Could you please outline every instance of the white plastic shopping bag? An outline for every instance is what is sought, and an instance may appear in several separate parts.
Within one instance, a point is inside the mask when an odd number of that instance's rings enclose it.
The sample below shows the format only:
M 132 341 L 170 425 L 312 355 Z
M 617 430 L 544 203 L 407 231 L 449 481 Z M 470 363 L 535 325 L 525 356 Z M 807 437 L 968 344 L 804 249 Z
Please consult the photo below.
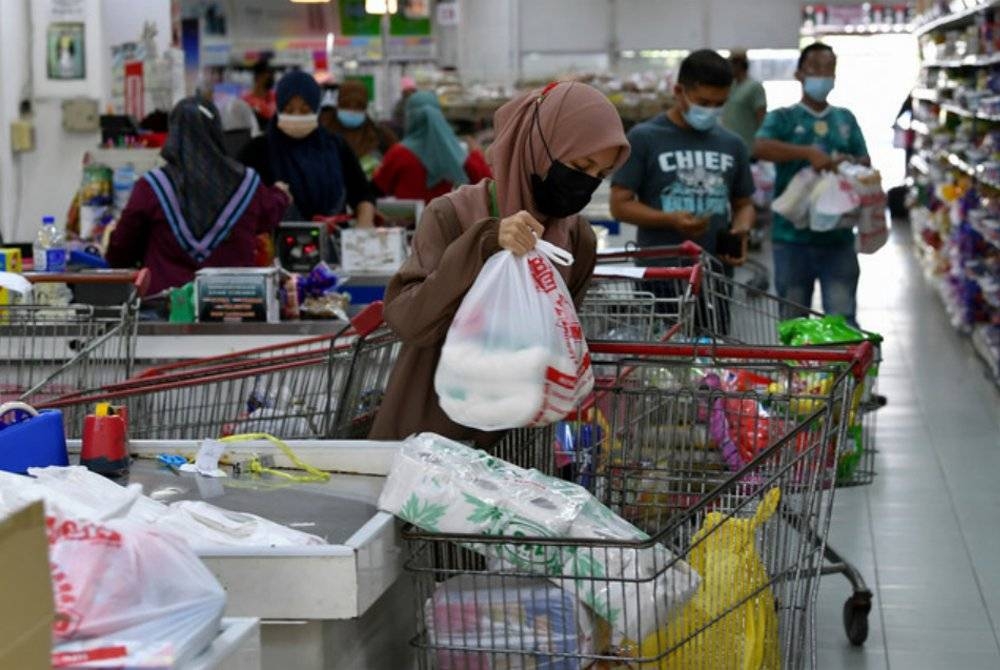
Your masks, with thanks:
M 820 175 L 810 167 L 805 167 L 796 174 L 783 192 L 772 202 L 772 210 L 792 223 L 796 228 L 805 229 L 809 227 L 810 196 Z
M 838 173 L 830 172 L 824 172 L 819 178 L 813 188 L 810 198 L 810 206 L 809 229 L 818 232 L 826 232 L 842 227 L 854 227 L 848 215 L 856 212 L 861 205 L 861 201 L 850 180 Z
M 47 511 L 47 525 L 56 613 L 53 658 L 53 667 L 178 667 L 203 651 L 217 634 L 226 599 L 224 590 L 183 539 L 127 518 L 95 523 Z
M 854 227 L 857 233 L 856 241 L 857 251 L 866 254 L 873 254 L 888 242 L 889 232 L 886 215 L 888 202 L 879 171 L 867 166 L 859 165 L 842 164 L 838 170 L 850 183 L 860 199 L 860 206 L 856 213 L 848 218 L 846 222 Z
M 593 374 L 583 332 L 570 293 L 552 262 L 567 266 L 573 262 L 571 254 L 547 242 L 539 240 L 535 250 L 519 258 L 507 250 L 490 257 L 461 304 L 449 329 L 435 376 L 435 387 L 442 409 L 456 424 L 489 431 L 551 424 L 564 418 L 593 388 Z

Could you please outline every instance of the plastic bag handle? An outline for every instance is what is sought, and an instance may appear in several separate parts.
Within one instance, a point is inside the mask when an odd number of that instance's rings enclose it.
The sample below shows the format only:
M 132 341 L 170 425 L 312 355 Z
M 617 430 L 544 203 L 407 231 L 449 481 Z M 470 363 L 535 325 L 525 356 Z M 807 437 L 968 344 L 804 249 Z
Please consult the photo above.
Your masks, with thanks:
M 9 413 L 16 411 L 22 411 L 27 413 L 33 417 L 37 417 L 40 413 L 33 407 L 24 402 L 16 401 L 11 401 L 1 404 L 0 405 L 0 420 Z
M 545 240 L 537 240 L 535 250 L 545 256 L 555 264 L 565 266 L 571 266 L 574 261 L 573 255 L 569 252 Z

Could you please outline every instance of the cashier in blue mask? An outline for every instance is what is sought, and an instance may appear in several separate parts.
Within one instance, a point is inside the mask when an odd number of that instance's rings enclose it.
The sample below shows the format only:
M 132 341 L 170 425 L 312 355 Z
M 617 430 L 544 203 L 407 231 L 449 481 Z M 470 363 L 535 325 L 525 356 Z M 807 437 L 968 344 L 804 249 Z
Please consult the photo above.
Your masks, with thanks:
M 369 97 L 368 90 L 364 83 L 356 80 L 346 80 L 340 84 L 335 109 L 325 109 L 320 119 L 326 129 L 344 139 L 358 158 L 366 174 L 370 178 L 389 149 L 398 142 L 398 136 L 385 124 L 377 122 L 368 115 Z
M 344 140 L 319 126 L 318 114 L 322 97 L 320 86 L 310 74 L 296 70 L 283 75 L 277 85 L 276 96 L 278 113 L 270 122 L 265 133 L 249 142 L 240 154 L 240 160 L 257 172 L 265 183 L 280 181 L 287 183 L 295 202 L 286 215 L 286 220 L 306 221 L 351 212 L 359 227 L 372 227 L 374 220 L 374 197 L 364 173 L 357 159 Z

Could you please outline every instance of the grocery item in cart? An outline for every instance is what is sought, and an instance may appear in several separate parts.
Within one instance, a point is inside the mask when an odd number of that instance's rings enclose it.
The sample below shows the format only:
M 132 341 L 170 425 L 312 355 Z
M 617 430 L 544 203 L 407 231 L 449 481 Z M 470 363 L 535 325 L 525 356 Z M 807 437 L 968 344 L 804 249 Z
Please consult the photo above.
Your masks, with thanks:
M 702 527 L 693 538 L 688 560 L 702 578 L 698 590 L 676 619 L 663 629 L 643 640 L 639 648 L 639 657 L 646 658 L 658 656 L 682 641 L 686 642 L 655 665 L 660 670 L 679 670 L 691 668 L 710 668 L 714 670 L 779 670 L 781 666 L 778 638 L 778 623 L 773 592 L 768 584 L 772 582 L 757 550 L 756 530 L 775 514 L 781 497 L 780 489 L 774 487 L 764 495 L 751 518 L 732 518 L 718 511 L 706 514 Z M 734 603 L 741 603 L 732 611 L 728 611 Z M 651 669 L 650 663 L 639 667 Z
M 395 459 L 379 500 L 379 508 L 395 515 L 425 531 L 499 536 L 542 537 L 641 542 L 649 537 L 613 513 L 580 486 L 519 467 L 434 434 L 421 434 L 405 441 Z M 576 595 L 614 630 L 631 639 L 643 639 L 687 600 L 699 583 L 698 574 L 659 544 L 639 549 L 627 545 L 608 551 L 599 546 L 564 547 L 513 543 L 481 544 L 468 545 L 504 569 L 548 575 L 555 584 Z
M 506 250 L 490 257 L 462 302 L 449 329 L 435 376 L 435 387 L 442 409 L 456 424 L 489 431 L 551 424 L 565 417 L 593 387 L 593 375 L 582 328 L 570 294 L 552 262 L 571 265 L 573 256 L 549 243 L 539 240 L 535 250 L 520 258 Z
M 543 578 L 535 578 L 461 575 L 438 584 L 425 610 L 427 632 L 436 648 L 437 670 L 485 670 L 496 668 L 527 670 L 579 670 L 581 661 L 551 654 L 588 655 L 605 646 L 606 642 L 595 644 L 594 637 L 598 632 L 591 615 L 572 594 L 557 587 Z M 484 644 L 504 653 L 501 661 L 493 662 L 493 654 L 459 650 L 463 648 L 481 648 Z

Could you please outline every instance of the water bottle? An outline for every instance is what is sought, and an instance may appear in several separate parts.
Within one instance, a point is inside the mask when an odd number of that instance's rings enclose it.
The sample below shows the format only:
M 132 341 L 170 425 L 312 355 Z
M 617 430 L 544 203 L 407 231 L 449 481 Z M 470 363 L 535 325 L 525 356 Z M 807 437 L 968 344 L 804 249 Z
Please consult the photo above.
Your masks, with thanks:
M 42 226 L 33 246 L 34 272 L 60 273 L 65 272 L 67 263 L 67 252 L 62 236 L 57 229 L 54 216 L 44 216 L 42 220 Z
M 128 163 L 114 170 L 113 177 L 114 207 L 119 214 L 124 210 L 128 202 L 136 180 L 136 174 L 135 169 L 132 163 Z

